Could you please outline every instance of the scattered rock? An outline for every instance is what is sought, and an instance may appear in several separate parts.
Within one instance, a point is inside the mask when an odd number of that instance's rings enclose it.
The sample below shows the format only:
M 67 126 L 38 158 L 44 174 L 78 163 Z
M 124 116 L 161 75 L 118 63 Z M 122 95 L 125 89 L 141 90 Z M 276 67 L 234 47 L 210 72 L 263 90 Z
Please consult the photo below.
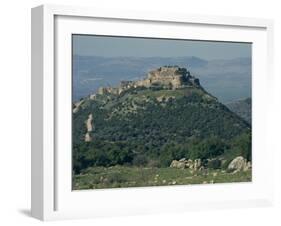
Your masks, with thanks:
M 198 170 L 201 166 L 202 162 L 201 163 L 201 159 L 195 159 L 194 162 L 193 168 L 194 170 Z
M 246 162 L 248 161 L 241 156 L 239 156 L 237 157 L 231 161 L 229 165 L 228 166 L 228 170 L 233 171 L 233 173 L 236 172 L 234 173 L 241 171 L 246 171 L 250 169 L 251 167 L 251 162 Z
M 190 159 L 189 158 L 186 162 L 186 168 L 193 169 L 194 171 L 201 170 L 203 169 L 200 167 L 204 167 L 202 165 L 201 159 L 195 159 L 194 161 Z
M 203 167 L 201 159 L 195 159 L 194 161 L 190 159 L 186 160 L 187 159 L 183 158 L 179 160 L 173 160 L 170 165 L 170 167 L 174 168 L 178 168 L 182 169 L 187 168 L 195 171 L 199 170 L 203 170 L 204 167 Z
M 246 167 L 242 170 L 246 171 L 252 168 L 252 165 L 250 161 L 248 161 Z
M 93 130 L 93 116 L 94 115 L 90 114 L 89 113 L 88 118 L 85 123 L 86 123 L 86 127 L 87 131 L 85 135 L 85 142 L 88 142 L 92 141 L 92 138 L 90 134 Z
M 173 160 L 170 165 L 170 167 L 174 168 L 183 169 L 185 168 L 185 162 L 181 162 L 176 160 Z
M 187 168 L 193 168 L 190 166 L 193 166 L 193 161 L 190 159 L 186 160 L 185 163 Z

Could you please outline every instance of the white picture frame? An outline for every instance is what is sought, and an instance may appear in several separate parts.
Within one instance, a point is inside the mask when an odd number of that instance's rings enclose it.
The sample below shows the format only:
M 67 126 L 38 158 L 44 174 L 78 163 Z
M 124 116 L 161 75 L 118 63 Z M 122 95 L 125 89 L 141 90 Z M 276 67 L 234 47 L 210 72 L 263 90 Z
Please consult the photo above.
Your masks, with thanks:
M 270 107 L 267 99 L 272 96 L 273 78 L 272 68 L 273 58 L 273 24 L 272 20 L 233 17 L 190 15 L 180 14 L 107 10 L 78 7 L 49 5 L 44 5 L 32 9 L 32 187 L 31 213 L 33 217 L 43 220 L 49 220 L 137 214 L 194 210 L 198 209 L 261 206 L 271 205 L 273 201 L 273 179 L 268 176 L 272 169 L 272 158 L 273 152 L 270 148 L 266 138 L 267 130 L 266 119 Z M 71 88 L 71 66 L 71 46 L 69 40 L 69 34 L 76 33 L 97 33 L 106 35 L 165 37 L 185 38 L 203 40 L 246 41 L 253 43 L 253 170 L 253 181 L 249 183 L 217 184 L 211 185 L 196 185 L 115 189 L 110 189 L 87 191 L 72 191 L 70 178 L 71 174 L 71 151 L 67 134 L 71 131 L 68 114 L 71 108 L 69 101 Z M 189 33 L 179 33 L 179 28 L 188 29 Z

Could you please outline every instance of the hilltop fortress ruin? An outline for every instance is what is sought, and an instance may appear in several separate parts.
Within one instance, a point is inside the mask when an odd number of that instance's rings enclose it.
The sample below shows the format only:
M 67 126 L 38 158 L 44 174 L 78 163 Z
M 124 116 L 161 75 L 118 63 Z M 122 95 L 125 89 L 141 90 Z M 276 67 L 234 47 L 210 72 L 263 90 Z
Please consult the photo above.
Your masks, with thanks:
M 119 95 L 124 91 L 131 88 L 144 87 L 155 87 L 160 86 L 164 88 L 171 89 L 176 89 L 191 86 L 200 87 L 199 79 L 191 75 L 189 71 L 185 68 L 181 68 L 177 66 L 164 66 L 149 72 L 144 79 L 136 81 L 122 81 L 118 87 L 100 87 L 98 90 L 98 94 L 102 95 L 105 94 L 112 94 Z M 93 98 L 96 95 L 92 95 Z

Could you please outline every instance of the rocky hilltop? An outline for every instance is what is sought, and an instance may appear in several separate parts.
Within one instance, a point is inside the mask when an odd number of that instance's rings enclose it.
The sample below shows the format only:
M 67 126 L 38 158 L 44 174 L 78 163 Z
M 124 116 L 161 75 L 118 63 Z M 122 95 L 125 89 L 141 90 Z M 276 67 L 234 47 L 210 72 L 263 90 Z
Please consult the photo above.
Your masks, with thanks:
M 204 80 L 204 88 L 219 99 L 224 103 L 243 98 L 250 95 L 251 85 L 251 58 L 239 58 L 223 60 L 206 60 L 192 56 L 176 57 L 109 57 L 87 56 L 81 56 L 75 55 L 73 59 L 73 99 L 77 101 L 93 92 L 97 92 L 99 87 L 106 86 L 104 82 L 105 80 L 110 81 L 110 84 L 118 85 L 121 77 L 124 80 L 129 80 L 133 77 L 144 75 L 149 71 L 165 65 L 178 65 L 187 69 L 200 80 L 202 84 Z
M 177 66 L 164 66 L 149 72 L 144 79 L 136 81 L 122 81 L 118 87 L 99 87 L 98 94 L 102 95 L 107 93 L 116 94 L 120 94 L 124 91 L 131 88 L 143 87 L 150 88 L 148 87 L 159 86 L 169 89 L 175 89 L 182 88 L 190 86 L 194 86 L 199 87 L 200 85 L 199 79 L 191 75 L 189 71 L 185 68 L 181 68 Z M 94 98 L 94 96 L 91 97 Z

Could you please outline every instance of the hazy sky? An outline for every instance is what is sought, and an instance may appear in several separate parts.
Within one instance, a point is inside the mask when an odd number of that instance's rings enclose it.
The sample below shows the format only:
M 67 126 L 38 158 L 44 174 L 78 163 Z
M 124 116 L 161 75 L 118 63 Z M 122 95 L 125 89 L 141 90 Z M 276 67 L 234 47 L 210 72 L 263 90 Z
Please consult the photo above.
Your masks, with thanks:
M 155 56 L 168 57 L 194 56 L 208 60 L 215 59 L 230 59 L 238 57 L 251 57 L 251 44 L 247 43 L 216 42 L 204 41 L 174 40 L 160 39 L 138 38 L 112 37 L 107 36 L 73 35 L 73 53 L 78 55 L 91 56 L 116 57 L 121 56 L 148 57 L 153 57 Z

